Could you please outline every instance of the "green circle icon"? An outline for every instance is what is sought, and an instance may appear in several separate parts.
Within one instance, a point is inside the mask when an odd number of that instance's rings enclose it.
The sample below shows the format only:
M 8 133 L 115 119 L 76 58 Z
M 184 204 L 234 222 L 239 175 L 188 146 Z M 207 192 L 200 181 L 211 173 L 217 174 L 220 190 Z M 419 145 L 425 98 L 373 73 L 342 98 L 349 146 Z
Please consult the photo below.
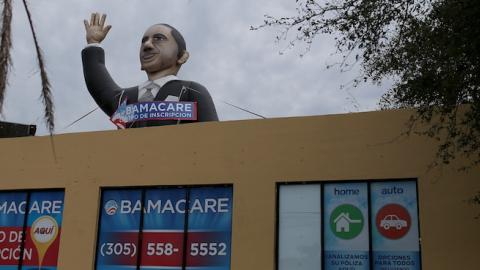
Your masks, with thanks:
M 360 209 L 352 205 L 348 204 L 342 204 L 335 208 L 332 212 L 330 216 L 330 227 L 334 235 L 342 239 L 352 239 L 358 236 L 361 232 L 363 228 L 364 223 L 364 219 Z

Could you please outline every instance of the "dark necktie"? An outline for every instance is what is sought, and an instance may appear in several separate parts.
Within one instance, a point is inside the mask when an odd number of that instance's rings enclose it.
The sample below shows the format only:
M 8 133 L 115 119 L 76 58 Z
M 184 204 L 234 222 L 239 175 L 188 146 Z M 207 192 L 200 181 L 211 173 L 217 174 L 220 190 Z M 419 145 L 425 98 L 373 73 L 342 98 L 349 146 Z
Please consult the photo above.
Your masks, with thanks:
M 141 102 L 149 102 L 154 100 L 154 97 L 152 93 L 153 88 L 149 87 L 151 88 L 147 88 L 145 93 L 140 97 L 138 101 Z

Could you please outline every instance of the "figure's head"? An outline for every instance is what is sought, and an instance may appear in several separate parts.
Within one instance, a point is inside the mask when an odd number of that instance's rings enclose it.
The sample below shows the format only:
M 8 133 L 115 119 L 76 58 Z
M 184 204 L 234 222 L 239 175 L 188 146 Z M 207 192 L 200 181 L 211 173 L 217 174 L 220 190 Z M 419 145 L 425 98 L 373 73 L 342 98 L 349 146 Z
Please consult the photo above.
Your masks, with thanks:
M 145 71 L 149 77 L 153 76 L 160 77 L 168 75 L 176 75 L 182 64 L 186 62 L 189 56 L 183 36 L 173 27 L 167 24 L 156 24 L 147 29 L 142 38 L 140 50 L 140 57 L 141 69 Z

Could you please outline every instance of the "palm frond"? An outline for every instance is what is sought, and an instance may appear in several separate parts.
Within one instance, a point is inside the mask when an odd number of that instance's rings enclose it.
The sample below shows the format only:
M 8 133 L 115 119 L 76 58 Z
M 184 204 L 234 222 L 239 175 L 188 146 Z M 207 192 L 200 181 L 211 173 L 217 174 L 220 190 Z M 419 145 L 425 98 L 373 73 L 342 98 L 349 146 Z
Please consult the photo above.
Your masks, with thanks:
M 34 29 L 33 23 L 30 11 L 27 4 L 26 0 L 22 0 L 26 11 L 34 41 L 35 46 L 37 54 L 38 63 L 39 67 L 42 86 L 41 96 L 45 109 L 44 116 L 50 135 L 52 135 L 54 130 L 54 110 L 53 99 L 51 91 L 51 87 L 46 70 L 45 65 L 44 57 L 39 45 L 35 30 Z
M 12 0 L 4 0 L 2 15 L 1 39 L 0 44 L 0 114 L 3 108 L 3 103 L 5 95 L 6 87 L 8 83 L 8 72 L 11 66 L 11 59 L 10 50 L 12 46 L 11 35 L 12 8 Z

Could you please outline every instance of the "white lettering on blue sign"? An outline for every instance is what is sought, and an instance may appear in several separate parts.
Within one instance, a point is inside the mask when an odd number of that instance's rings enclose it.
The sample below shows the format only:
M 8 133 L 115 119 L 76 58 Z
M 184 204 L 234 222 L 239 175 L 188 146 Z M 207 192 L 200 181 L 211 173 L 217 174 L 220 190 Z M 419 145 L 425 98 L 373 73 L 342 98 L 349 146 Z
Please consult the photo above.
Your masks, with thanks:
M 225 213 L 229 212 L 229 198 L 207 198 L 203 200 L 196 199 L 192 201 L 191 208 L 189 209 L 189 213 Z M 157 200 L 155 201 L 151 200 L 147 200 L 144 207 L 144 213 L 158 213 L 156 214 L 171 213 L 173 214 L 178 213 L 185 213 L 186 199 L 182 199 L 177 201 L 167 200 Z M 120 214 L 133 214 L 141 210 L 141 201 L 139 200 L 134 201 L 128 200 L 120 200 Z
M 30 208 L 29 213 L 48 214 L 61 214 L 62 201 L 42 201 L 40 202 L 36 201 L 32 201 Z M 24 201 L 18 203 L 16 202 L 9 202 L 5 201 L 0 204 L 0 214 L 25 214 L 25 210 L 26 202 Z
M 136 121 L 159 120 L 189 120 L 193 121 L 197 120 L 197 111 L 196 102 L 161 101 L 147 102 L 136 103 L 127 105 L 125 101 L 120 104 L 117 110 L 112 116 L 111 121 L 115 123 L 119 123 L 123 124 Z

